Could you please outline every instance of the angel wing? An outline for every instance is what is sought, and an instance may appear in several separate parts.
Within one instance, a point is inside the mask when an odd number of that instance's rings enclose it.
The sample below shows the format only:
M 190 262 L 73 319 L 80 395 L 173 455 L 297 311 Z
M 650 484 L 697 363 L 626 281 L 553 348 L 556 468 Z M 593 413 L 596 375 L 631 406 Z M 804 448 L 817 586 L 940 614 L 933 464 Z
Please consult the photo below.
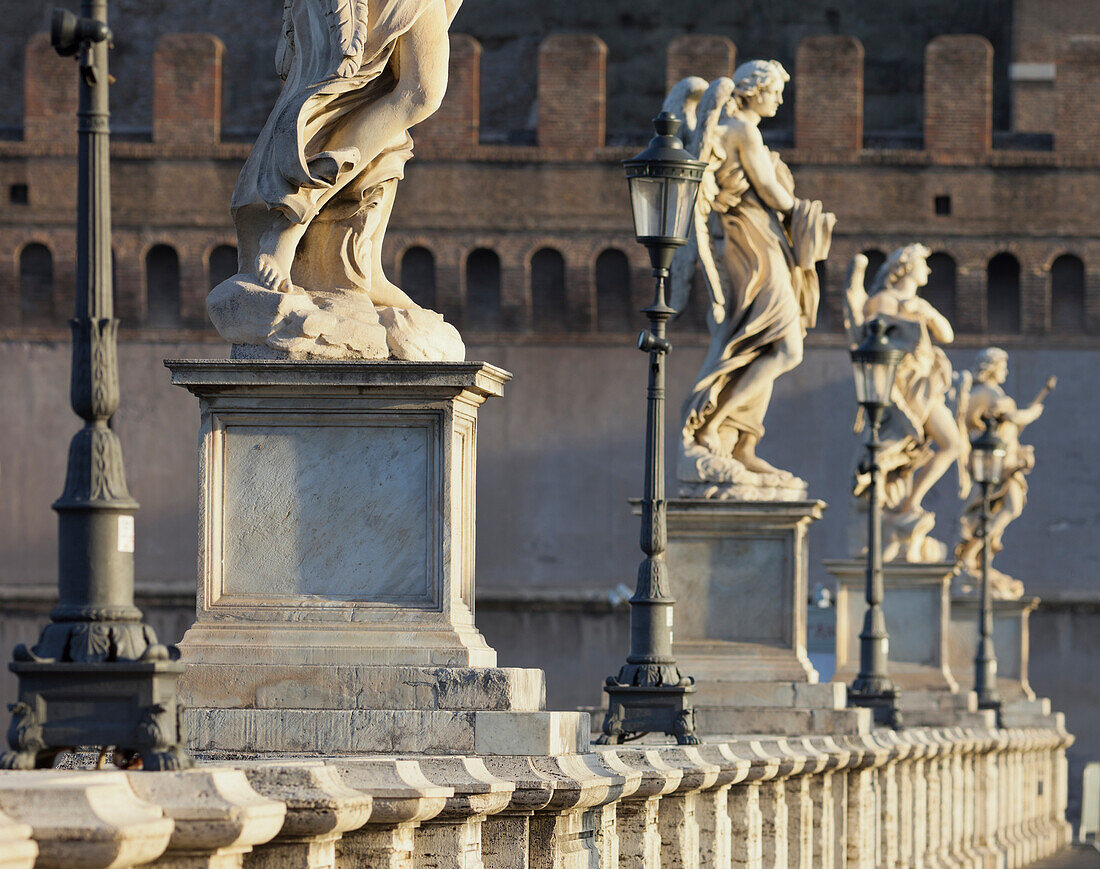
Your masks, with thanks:
M 368 32 L 368 10 L 369 0 L 330 0 L 329 25 L 343 58 L 337 72 L 340 77 L 350 77 L 358 71 L 363 60 L 362 56 Z
M 289 74 L 295 50 L 295 41 L 292 18 L 292 8 L 293 0 L 284 0 L 282 29 L 276 49 L 275 64 L 277 73 L 284 81 Z
M 971 492 L 973 483 L 969 471 L 970 436 L 967 420 L 969 413 L 970 398 L 973 381 L 973 374 L 968 369 L 958 373 L 958 382 L 955 388 L 956 394 L 955 420 L 959 436 L 959 452 L 957 458 L 957 467 L 959 486 L 959 495 L 961 499 L 967 498 Z
M 662 107 L 662 111 L 667 111 L 681 121 L 682 126 L 678 136 L 690 150 L 690 145 L 694 137 L 697 124 L 697 109 L 709 83 L 703 78 L 696 76 L 688 76 L 677 82 L 669 92 Z M 692 156 L 697 156 L 697 152 L 692 152 Z
M 865 280 L 868 258 L 860 253 L 854 256 L 848 269 L 843 300 L 843 312 L 844 324 L 850 346 L 855 348 L 862 339 L 865 306 L 868 298 L 865 288 Z

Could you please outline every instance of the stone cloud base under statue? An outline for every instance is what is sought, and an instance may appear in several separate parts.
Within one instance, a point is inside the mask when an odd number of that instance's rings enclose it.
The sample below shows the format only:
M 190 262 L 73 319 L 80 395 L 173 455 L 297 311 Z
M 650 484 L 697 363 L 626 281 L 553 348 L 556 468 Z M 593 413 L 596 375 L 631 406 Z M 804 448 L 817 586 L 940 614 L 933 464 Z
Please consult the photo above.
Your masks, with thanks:
M 200 451 L 200 572 L 196 621 L 180 644 L 185 671 L 178 687 L 193 750 L 214 753 L 272 753 L 406 752 L 551 755 L 576 752 L 588 746 L 588 714 L 546 711 L 543 671 L 497 668 L 496 655 L 474 625 L 474 503 L 477 407 L 488 397 L 501 395 L 510 374 L 485 363 L 322 362 L 219 360 L 168 362 L 174 382 L 199 396 L 202 415 Z

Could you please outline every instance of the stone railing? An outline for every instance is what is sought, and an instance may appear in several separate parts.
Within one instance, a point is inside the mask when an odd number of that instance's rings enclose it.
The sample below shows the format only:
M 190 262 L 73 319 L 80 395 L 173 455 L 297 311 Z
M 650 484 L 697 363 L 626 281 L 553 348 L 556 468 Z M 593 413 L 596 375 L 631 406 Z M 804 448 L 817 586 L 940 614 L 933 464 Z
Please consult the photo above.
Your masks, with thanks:
M 742 737 L 691 747 L 641 743 L 558 757 L 352 757 L 208 763 L 183 773 L 59 770 L 0 773 L 0 865 L 4 867 L 227 867 L 409 867 L 520 869 L 580 867 L 779 867 L 1024 866 L 1055 851 L 1071 839 L 1065 816 L 1066 748 L 1073 740 L 1061 727 L 995 730 L 913 728 L 864 736 Z

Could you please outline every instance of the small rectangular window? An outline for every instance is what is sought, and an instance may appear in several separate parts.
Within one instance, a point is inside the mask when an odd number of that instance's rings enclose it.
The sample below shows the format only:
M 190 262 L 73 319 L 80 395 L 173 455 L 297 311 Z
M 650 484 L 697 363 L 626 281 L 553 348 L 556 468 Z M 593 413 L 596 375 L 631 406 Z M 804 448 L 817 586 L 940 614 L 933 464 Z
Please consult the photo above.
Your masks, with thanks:
M 10 203 L 16 205 L 27 205 L 29 202 L 29 189 L 27 184 L 14 184 L 10 186 Z
M 935 196 L 934 203 L 934 210 L 936 215 L 941 216 L 949 216 L 951 213 L 951 197 L 948 195 Z

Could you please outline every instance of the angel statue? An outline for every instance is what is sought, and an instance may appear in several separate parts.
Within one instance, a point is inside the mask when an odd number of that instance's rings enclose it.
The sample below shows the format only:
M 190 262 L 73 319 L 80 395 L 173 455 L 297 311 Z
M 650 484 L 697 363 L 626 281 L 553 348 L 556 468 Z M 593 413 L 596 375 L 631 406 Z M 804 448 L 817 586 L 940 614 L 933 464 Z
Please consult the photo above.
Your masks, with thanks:
M 1044 401 L 1058 382 L 1052 375 L 1029 406 L 1020 408 L 1003 388 L 1008 372 L 1008 355 L 1002 348 L 990 347 L 979 353 L 976 373 L 964 380 L 967 387 L 960 391 L 957 416 L 963 429 L 973 436 L 985 430 L 987 423 L 995 426 L 995 434 L 1004 442 L 1006 449 L 1001 483 L 990 490 L 990 514 L 987 529 L 991 551 L 994 555 L 1003 548 L 1002 538 L 1007 527 L 1022 514 L 1027 500 L 1028 485 L 1026 477 L 1034 467 L 1034 448 L 1020 443 L 1021 431 L 1040 417 L 1044 410 Z M 961 539 L 956 549 L 956 556 L 962 569 L 960 591 L 970 592 L 981 573 L 982 545 L 977 532 L 980 520 L 981 498 L 979 494 L 968 502 L 961 518 Z M 998 599 L 1019 600 L 1024 590 L 1021 582 L 994 568 L 990 572 L 991 593 Z
M 236 183 L 231 209 L 238 237 L 238 273 L 213 289 L 206 304 L 214 325 L 227 340 L 243 355 L 342 358 L 462 359 L 465 351 L 457 331 L 434 312 L 424 310 L 384 275 L 380 250 L 403 169 L 413 150 L 409 128 L 429 117 L 438 107 L 446 89 L 449 51 L 448 28 L 461 0 L 284 0 L 283 27 L 276 53 L 276 69 L 286 83 Z
M 916 292 L 929 280 L 928 249 L 922 244 L 911 244 L 893 251 L 874 276 L 869 296 L 863 287 L 868 258 L 857 253 L 850 268 L 844 300 L 845 327 L 852 347 L 857 345 L 865 321 L 879 319 L 894 327 L 894 338 L 910 350 L 898 365 L 891 406 L 884 416 L 881 429 L 882 450 L 880 455 L 884 500 L 883 559 L 916 562 L 943 561 L 947 555 L 947 545 L 930 537 L 936 517 L 922 506 L 923 499 L 954 462 L 958 464 L 960 480 L 965 487 L 969 440 L 961 433 L 947 401 L 953 396 L 954 375 L 950 361 L 939 344 L 951 343 L 955 337 L 949 320 Z M 870 482 L 870 472 L 860 464 L 855 472 L 854 495 L 860 499 Z M 853 522 L 853 532 L 861 534 L 852 549 L 866 549 L 862 533 L 864 521 Z M 862 429 L 862 415 L 856 423 L 857 432 Z
M 664 107 L 683 121 L 686 149 L 707 165 L 694 213 L 692 239 L 675 255 L 670 284 L 672 307 L 683 310 L 699 264 L 709 303 L 710 346 L 683 412 L 682 443 L 678 470 L 682 495 L 763 500 L 805 498 L 805 483 L 787 471 L 779 470 L 756 454 L 776 378 L 802 362 L 804 333 L 815 324 L 820 292 L 815 263 L 826 259 L 836 218 L 818 202 L 795 198 L 792 174 L 776 153 L 765 145 L 758 126 L 777 112 L 789 74 L 774 60 L 753 60 L 738 67 L 732 79 L 723 76 L 708 84 L 696 77 L 681 80 L 671 91 Z

